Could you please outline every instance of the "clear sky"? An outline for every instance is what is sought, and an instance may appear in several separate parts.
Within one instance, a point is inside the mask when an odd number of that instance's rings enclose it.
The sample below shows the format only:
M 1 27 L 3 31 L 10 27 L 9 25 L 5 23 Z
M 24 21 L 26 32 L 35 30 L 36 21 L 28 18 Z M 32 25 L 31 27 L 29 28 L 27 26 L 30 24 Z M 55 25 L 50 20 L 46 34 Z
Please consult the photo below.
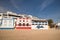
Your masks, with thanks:
M 13 11 L 11 12 L 21 13 L 25 14 L 24 13 L 26 14 L 30 14 L 37 17 L 42 18 L 49 19 L 53 19 L 55 23 L 56 22 L 60 22 L 60 0 L 0 0 L 0 12 Z

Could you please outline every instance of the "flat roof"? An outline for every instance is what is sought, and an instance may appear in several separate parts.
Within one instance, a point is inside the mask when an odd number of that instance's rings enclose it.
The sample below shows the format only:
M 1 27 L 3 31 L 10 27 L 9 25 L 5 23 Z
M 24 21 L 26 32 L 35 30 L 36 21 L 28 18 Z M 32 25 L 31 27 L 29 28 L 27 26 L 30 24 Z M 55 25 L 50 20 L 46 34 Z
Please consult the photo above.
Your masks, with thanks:
M 8 14 L 8 16 L 20 17 L 23 17 L 21 16 L 12 14 Z M 3 14 L 3 16 L 7 16 L 7 14 Z M 0 16 L 1 16 L 1 15 L 0 14 Z

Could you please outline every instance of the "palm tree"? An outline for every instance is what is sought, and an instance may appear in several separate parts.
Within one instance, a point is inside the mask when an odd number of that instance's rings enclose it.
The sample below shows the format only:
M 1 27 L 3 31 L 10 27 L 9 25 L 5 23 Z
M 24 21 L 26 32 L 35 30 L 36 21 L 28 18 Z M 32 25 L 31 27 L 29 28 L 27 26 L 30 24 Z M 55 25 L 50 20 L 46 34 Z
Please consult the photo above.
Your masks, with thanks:
M 51 19 L 48 20 L 48 25 L 51 27 L 49 28 L 53 28 L 52 23 L 53 25 L 53 20 Z

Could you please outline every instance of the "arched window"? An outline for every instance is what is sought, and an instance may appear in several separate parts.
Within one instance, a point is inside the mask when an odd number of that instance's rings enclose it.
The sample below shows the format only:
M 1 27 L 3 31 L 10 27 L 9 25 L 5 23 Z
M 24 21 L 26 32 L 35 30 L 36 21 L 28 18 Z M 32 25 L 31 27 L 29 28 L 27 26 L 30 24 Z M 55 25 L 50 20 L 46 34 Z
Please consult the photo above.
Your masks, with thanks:
M 19 23 L 19 26 L 21 26 L 21 23 Z
M 25 23 L 23 23 L 23 26 L 25 26 Z
M 29 26 L 29 23 L 25 24 L 28 26 Z

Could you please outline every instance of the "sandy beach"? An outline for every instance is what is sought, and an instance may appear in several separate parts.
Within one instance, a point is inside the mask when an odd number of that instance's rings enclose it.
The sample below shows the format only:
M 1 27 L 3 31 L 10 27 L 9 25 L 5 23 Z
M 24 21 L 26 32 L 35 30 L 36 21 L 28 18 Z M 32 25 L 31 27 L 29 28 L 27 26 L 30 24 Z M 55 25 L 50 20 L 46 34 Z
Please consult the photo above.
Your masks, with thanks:
M 0 30 L 0 40 L 60 40 L 60 30 L 55 29 L 43 30 L 33 30 L 21 29 L 23 30 L 19 29 L 14 29 L 12 30 Z

